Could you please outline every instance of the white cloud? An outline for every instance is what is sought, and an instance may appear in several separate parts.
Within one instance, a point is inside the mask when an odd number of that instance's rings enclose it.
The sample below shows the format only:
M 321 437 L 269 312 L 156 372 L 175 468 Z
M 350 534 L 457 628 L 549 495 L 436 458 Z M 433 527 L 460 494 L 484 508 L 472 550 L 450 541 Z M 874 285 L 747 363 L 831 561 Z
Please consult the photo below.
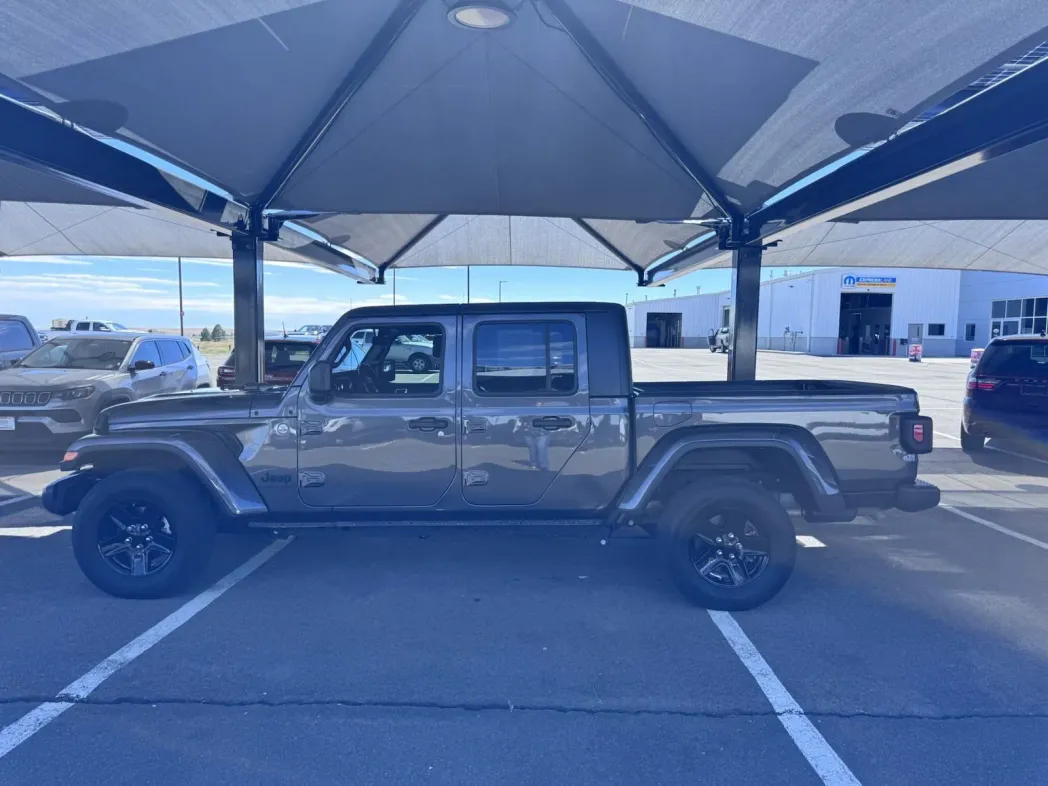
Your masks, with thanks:
M 94 265 L 92 261 L 74 259 L 62 257 L 4 257 L 0 259 L 0 266 L 5 266 L 12 263 L 21 264 L 41 264 L 71 266 L 89 266 Z

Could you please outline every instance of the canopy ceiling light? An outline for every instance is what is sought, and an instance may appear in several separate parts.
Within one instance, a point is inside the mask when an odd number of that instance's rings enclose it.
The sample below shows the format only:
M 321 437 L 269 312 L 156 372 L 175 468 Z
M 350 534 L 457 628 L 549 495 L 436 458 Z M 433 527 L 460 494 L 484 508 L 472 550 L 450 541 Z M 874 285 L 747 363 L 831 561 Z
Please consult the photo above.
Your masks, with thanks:
M 512 11 L 498 4 L 492 3 L 463 3 L 455 6 L 448 13 L 448 19 L 455 24 L 469 29 L 490 30 L 501 28 L 509 25 L 513 20 L 514 16 Z

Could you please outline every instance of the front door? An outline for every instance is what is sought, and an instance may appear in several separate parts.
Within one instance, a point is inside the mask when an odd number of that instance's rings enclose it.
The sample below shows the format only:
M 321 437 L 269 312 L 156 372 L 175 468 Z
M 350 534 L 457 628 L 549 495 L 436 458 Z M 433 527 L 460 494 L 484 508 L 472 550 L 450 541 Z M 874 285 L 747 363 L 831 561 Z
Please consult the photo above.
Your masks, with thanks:
M 141 341 L 136 349 L 129 362 L 129 368 L 139 361 L 144 360 L 153 363 L 153 368 L 132 372 L 131 386 L 136 398 L 139 399 L 163 392 L 167 372 L 163 367 L 163 363 L 156 342 L 151 340 Z
M 415 508 L 436 506 L 453 483 L 457 473 L 457 316 L 439 318 L 363 319 L 350 325 L 320 358 L 332 362 L 333 393 L 325 400 L 316 400 L 304 386 L 299 396 L 299 483 L 301 500 L 309 506 L 345 508 Z M 408 343 L 427 357 L 427 364 L 411 363 L 411 353 L 400 360 L 400 353 L 390 350 Z
M 539 505 L 550 485 L 585 438 L 590 428 L 588 381 L 584 364 L 580 364 L 578 348 L 585 345 L 585 320 L 574 315 L 501 316 L 466 317 L 464 324 L 462 404 L 463 408 L 462 467 L 463 496 L 467 503 L 479 506 L 516 506 Z

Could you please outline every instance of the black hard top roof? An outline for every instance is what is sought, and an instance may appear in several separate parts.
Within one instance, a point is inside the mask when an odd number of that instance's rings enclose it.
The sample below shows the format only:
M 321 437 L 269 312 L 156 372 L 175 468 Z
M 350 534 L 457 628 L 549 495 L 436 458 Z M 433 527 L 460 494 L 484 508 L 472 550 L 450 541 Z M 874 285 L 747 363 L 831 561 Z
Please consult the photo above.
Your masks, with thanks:
M 354 317 L 433 317 L 463 315 L 519 314 L 618 312 L 625 315 L 625 308 L 621 304 L 598 302 L 508 302 L 502 303 L 456 304 L 428 304 L 393 306 L 370 306 L 353 309 L 348 313 Z

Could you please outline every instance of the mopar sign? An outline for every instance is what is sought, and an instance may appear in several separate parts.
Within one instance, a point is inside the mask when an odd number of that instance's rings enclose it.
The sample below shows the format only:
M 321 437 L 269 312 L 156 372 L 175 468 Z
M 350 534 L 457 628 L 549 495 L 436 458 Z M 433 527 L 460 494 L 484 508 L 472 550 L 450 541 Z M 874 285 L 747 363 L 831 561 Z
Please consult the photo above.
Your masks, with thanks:
M 842 289 L 867 288 L 894 288 L 896 284 L 896 277 L 857 276 L 852 274 L 847 274 L 842 277 Z

